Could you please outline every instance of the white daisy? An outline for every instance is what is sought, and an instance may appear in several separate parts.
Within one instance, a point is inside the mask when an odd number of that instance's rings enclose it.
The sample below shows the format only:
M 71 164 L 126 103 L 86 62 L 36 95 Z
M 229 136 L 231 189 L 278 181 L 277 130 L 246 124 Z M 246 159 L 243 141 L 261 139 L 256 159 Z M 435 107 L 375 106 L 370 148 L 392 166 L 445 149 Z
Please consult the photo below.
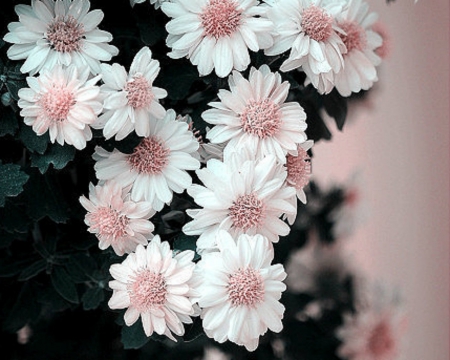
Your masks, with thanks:
M 244 234 L 235 240 L 225 231 L 221 231 L 217 237 L 218 246 L 220 251 L 204 254 L 198 265 L 202 278 L 202 282 L 199 288 L 200 297 L 198 302 L 202 310 L 203 327 L 207 336 L 213 338 L 220 343 L 229 340 L 239 345 L 244 345 L 248 351 L 253 351 L 257 348 L 260 336 L 266 333 L 268 328 L 274 332 L 280 332 L 283 326 L 281 321 L 284 313 L 284 307 L 279 301 L 281 294 L 286 288 L 284 281 L 286 274 L 281 264 L 271 265 L 274 255 L 273 247 L 269 241 L 261 235 L 249 236 Z
M 377 14 L 373 12 L 369 12 L 369 6 L 365 1 L 359 0 L 349 0 L 347 8 L 337 18 L 338 26 L 345 32 L 340 34 L 343 41 L 347 48 L 347 52 L 344 56 L 344 67 L 335 75 L 335 87 L 342 96 L 350 96 L 352 92 L 356 93 L 362 90 L 368 90 L 378 80 L 376 67 L 382 62 L 381 58 L 377 53 L 377 49 L 382 45 L 383 41 L 382 37 L 376 32 L 372 28 L 378 18 Z
M 114 56 L 118 54 L 118 49 L 114 46 L 108 44 L 112 39 L 112 35 L 108 32 L 99 29 L 98 26 L 104 15 L 101 10 L 94 10 L 89 12 L 90 4 L 89 0 L 32 0 L 31 6 L 21 4 L 16 6 L 15 10 L 19 17 L 19 22 L 13 22 L 8 25 L 9 32 L 3 38 L 6 42 L 13 43 L 6 53 L 11 60 L 26 60 L 21 68 L 21 73 L 28 73 L 32 75 L 38 72 L 43 68 L 52 68 L 56 63 L 65 65 L 74 64 L 78 67 L 88 66 L 92 74 L 98 74 L 100 70 L 100 61 L 109 61 Z
M 121 264 L 113 264 L 110 268 L 110 272 L 114 280 L 110 281 L 109 285 L 113 292 L 108 304 L 111 309 L 127 309 L 124 315 L 125 325 L 132 326 L 140 316 L 146 336 L 150 336 L 155 332 L 160 335 L 165 335 L 176 342 L 174 335 L 182 336 L 185 330 L 182 323 L 192 323 L 191 316 L 195 316 L 197 312 L 190 298 L 197 295 L 191 283 L 195 265 L 192 261 L 194 256 L 194 251 L 187 250 L 174 255 L 167 241 L 161 242 L 159 235 L 156 235 L 146 248 L 142 245 L 138 245 L 135 253 L 130 253 Z
M 337 33 L 338 29 L 334 19 L 342 10 L 342 2 L 333 2 L 325 5 L 321 0 L 280 0 L 276 2 L 271 2 L 267 14 L 268 18 L 273 21 L 277 34 L 274 38 L 274 45 L 270 48 L 265 50 L 266 55 L 278 55 L 290 50 L 289 56 L 281 65 L 280 70 L 285 72 L 295 69 L 300 69 L 304 71 L 313 85 L 322 93 L 329 93 L 333 87 L 333 74 L 339 71 L 343 65 L 342 55 L 345 51 L 345 45 Z
M 101 180 L 108 180 L 113 179 L 123 187 L 131 186 L 131 199 L 135 201 L 145 200 L 150 202 L 156 211 L 160 211 L 164 205 L 171 203 L 173 192 L 181 193 L 192 184 L 192 179 L 186 170 L 198 170 L 201 164 L 193 155 L 197 151 L 199 144 L 185 122 L 175 120 L 176 116 L 175 112 L 170 108 L 162 121 L 150 122 L 150 135 L 142 140 L 140 144 L 136 146 L 132 154 L 125 154 L 115 149 L 110 153 L 100 147 L 96 147 L 93 157 L 97 162 L 94 166 L 97 178 Z
M 92 132 L 90 127 L 96 120 L 102 109 L 102 104 L 99 96 L 100 88 L 95 84 L 100 80 L 99 76 L 88 80 L 90 70 L 86 67 L 78 68 L 72 65 L 66 68 L 57 64 L 53 69 L 46 69 L 37 77 L 27 77 L 28 88 L 19 89 L 19 97 L 18 106 L 22 108 L 20 113 L 24 118 L 25 124 L 30 125 L 39 137 L 48 131 L 52 143 L 57 142 L 62 145 L 69 144 L 80 150 L 86 147 L 86 142 L 92 139 Z
M 158 101 L 167 96 L 166 90 L 156 87 L 152 85 L 160 70 L 159 61 L 153 60 L 151 50 L 147 47 L 143 47 L 135 56 L 130 67 L 129 74 L 122 65 L 116 64 L 111 65 L 105 64 L 101 64 L 101 71 L 102 79 L 104 83 L 101 87 L 102 94 L 104 97 L 104 112 L 93 126 L 95 129 L 103 129 L 103 133 L 106 139 L 109 139 L 115 135 L 115 140 L 122 140 L 134 130 L 138 136 L 149 136 L 150 132 L 150 122 L 162 119 L 165 115 L 166 111 L 163 106 Z
M 297 154 L 295 155 L 288 154 L 287 157 L 286 166 L 288 174 L 286 181 L 289 186 L 293 186 L 296 190 L 297 197 L 302 203 L 306 204 L 307 199 L 305 194 L 304 189 L 308 184 L 311 173 L 311 159 L 307 151 L 313 146 L 314 142 L 312 140 L 308 140 L 303 143 L 297 146 Z
M 111 246 L 116 254 L 120 256 L 135 250 L 138 244 L 146 245 L 153 236 L 154 225 L 148 220 L 155 212 L 149 202 L 135 202 L 130 199 L 128 191 L 113 181 L 108 181 L 104 184 L 95 186 L 91 183 L 89 186 L 89 198 L 82 196 L 78 199 L 82 205 L 87 211 L 85 218 L 85 223 L 89 226 L 88 231 L 95 234 L 99 240 L 99 249 L 104 250 Z
M 162 4 L 161 9 L 165 14 L 173 19 L 167 23 L 166 28 L 169 34 L 166 45 L 173 49 L 168 55 L 175 59 L 186 57 L 197 67 L 201 76 L 209 75 L 214 69 L 218 77 L 226 77 L 234 69 L 241 71 L 245 70 L 250 63 L 249 49 L 254 52 L 267 48 L 273 44 L 272 34 L 273 24 L 268 19 L 264 18 L 265 8 L 260 6 L 258 0 L 179 0 L 175 2 L 166 2 Z
M 306 135 L 304 131 L 307 127 L 306 121 L 306 115 L 302 107 L 296 102 L 285 102 L 288 95 L 290 85 L 288 81 L 283 82 L 279 73 L 272 73 L 267 65 L 262 65 L 259 70 L 252 67 L 250 71 L 249 80 L 245 79 L 239 72 L 235 71 L 229 78 L 230 91 L 220 88 L 218 95 L 221 102 L 212 102 L 208 104 L 214 108 L 204 111 L 201 117 L 207 122 L 215 125 L 205 136 L 213 143 L 219 143 L 228 142 L 229 147 L 237 149 L 246 148 L 260 157 L 274 153 L 282 163 L 286 162 L 287 153 L 297 154 L 297 145 L 306 141 Z
M 256 160 L 243 152 L 230 154 L 230 159 L 226 158 L 224 162 L 214 159 L 209 160 L 206 167 L 195 172 L 204 185 L 193 184 L 187 191 L 202 209 L 191 209 L 186 212 L 193 220 L 184 225 L 182 229 L 186 235 L 200 235 L 197 241 L 197 247 L 199 251 L 215 249 L 215 235 L 221 229 L 229 231 L 234 238 L 243 233 L 251 235 L 262 234 L 274 242 L 279 241 L 279 235 L 287 235 L 290 231 L 290 227 L 279 218 L 284 214 L 294 214 L 297 208 L 289 201 L 295 197 L 295 189 L 284 185 L 287 174 L 286 169 L 279 164 L 274 156 L 268 156 L 261 160 Z

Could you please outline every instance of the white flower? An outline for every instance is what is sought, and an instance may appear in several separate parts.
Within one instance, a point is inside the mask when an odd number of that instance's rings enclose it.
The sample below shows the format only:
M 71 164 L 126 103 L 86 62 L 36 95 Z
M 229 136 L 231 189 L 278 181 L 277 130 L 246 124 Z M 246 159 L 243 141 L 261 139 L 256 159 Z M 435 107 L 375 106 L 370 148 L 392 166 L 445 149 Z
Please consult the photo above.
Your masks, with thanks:
M 260 336 L 266 333 L 267 329 L 276 332 L 280 332 L 283 326 L 281 321 L 284 311 L 284 307 L 279 301 L 281 294 L 286 288 L 284 281 L 286 274 L 281 264 L 271 265 L 274 255 L 273 247 L 267 239 L 260 235 L 251 236 L 241 235 L 235 240 L 226 231 L 221 231 L 216 238 L 220 252 L 205 253 L 198 264 L 199 273 L 202 277 L 202 282 L 199 288 L 200 297 L 198 301 L 202 311 L 203 325 L 206 335 L 221 343 L 229 340 L 239 345 L 244 345 L 248 351 L 253 351 L 257 348 Z
M 95 234 L 99 240 L 99 249 L 104 250 L 111 246 L 116 254 L 120 256 L 135 250 L 138 244 L 146 245 L 153 236 L 154 225 L 148 219 L 155 214 L 149 202 L 135 202 L 130 199 L 128 191 L 113 181 L 108 181 L 104 184 L 95 186 L 91 183 L 89 186 L 89 199 L 82 195 L 79 200 L 82 205 L 88 212 L 85 217 L 85 223 L 89 226 L 88 231 Z
M 303 189 L 308 185 L 311 172 L 311 166 L 310 157 L 307 151 L 313 146 L 314 142 L 312 140 L 308 140 L 303 143 L 297 146 L 297 154 L 295 155 L 288 154 L 286 164 L 288 175 L 286 181 L 289 186 L 293 186 L 296 190 L 297 197 L 302 203 L 307 204 L 306 195 Z
M 375 51 L 382 45 L 383 41 L 382 37 L 371 28 L 377 20 L 378 16 L 375 12 L 368 12 L 370 6 L 362 0 L 349 0 L 347 9 L 340 14 L 337 18 L 338 25 L 345 33 L 340 34 L 348 52 L 344 55 L 344 67 L 335 75 L 335 87 L 342 96 L 350 96 L 352 92 L 356 93 L 362 90 L 368 90 L 378 80 L 376 67 L 381 63 L 381 58 Z
M 192 261 L 195 253 L 189 249 L 174 255 L 167 241 L 161 242 L 157 234 L 146 248 L 141 245 L 137 246 L 135 253 L 130 253 L 121 264 L 113 264 L 110 268 L 110 272 L 114 280 L 110 281 L 109 286 L 114 292 L 107 305 L 112 309 L 127 309 L 124 315 L 125 324 L 130 327 L 141 317 L 143 328 L 146 335 L 150 336 L 155 332 L 160 335 L 165 335 L 176 342 L 173 333 L 181 337 L 185 331 L 183 323 L 192 323 L 191 316 L 195 316 L 197 311 L 191 300 L 191 296 L 196 296 L 195 290 L 191 285 L 195 265 Z
M 289 56 L 281 65 L 280 70 L 284 72 L 299 69 L 304 71 L 313 85 L 322 93 L 328 93 L 332 90 L 334 83 L 333 78 L 334 73 L 340 71 L 343 65 L 342 55 L 346 50 L 343 42 L 337 33 L 338 29 L 334 19 L 342 10 L 342 2 L 336 1 L 326 5 L 320 0 L 280 0 L 276 2 L 271 2 L 267 14 L 268 18 L 274 22 L 277 34 L 274 38 L 274 45 L 270 48 L 265 50 L 265 55 L 278 55 L 290 50 Z
M 151 5 L 152 3 L 156 9 L 160 8 L 160 7 L 163 3 L 167 1 L 172 1 L 170 0 L 149 0 Z M 136 4 L 145 2 L 147 0 L 130 0 L 130 3 L 132 7 Z
M 19 97 L 18 106 L 22 108 L 20 115 L 24 117 L 25 124 L 30 125 L 39 137 L 48 131 L 52 143 L 57 142 L 61 145 L 69 144 L 80 150 L 86 147 L 86 142 L 92 139 L 92 132 L 90 127 L 97 119 L 98 114 L 102 111 L 102 105 L 99 95 L 101 90 L 96 84 L 100 78 L 98 76 L 89 80 L 89 71 L 88 67 L 78 68 L 72 65 L 66 68 L 60 65 L 56 65 L 51 69 L 46 69 L 37 77 L 27 77 L 28 88 L 19 89 Z
M 249 49 L 255 52 L 273 45 L 272 33 L 273 24 L 264 17 L 265 8 L 258 5 L 258 0 L 179 0 L 175 2 L 166 2 L 162 4 L 161 9 L 165 14 L 173 19 L 167 23 L 166 28 L 169 34 L 166 45 L 173 49 L 168 55 L 175 59 L 186 57 L 190 59 L 192 64 L 196 65 L 201 76 L 210 74 L 214 68 L 218 77 L 226 77 L 234 69 L 241 71 L 245 70 L 250 63 Z
M 187 191 L 202 209 L 189 209 L 186 213 L 194 219 L 183 226 L 183 232 L 188 235 L 200 235 L 197 241 L 198 251 L 210 250 L 215 248 L 215 235 L 220 229 L 227 230 L 234 237 L 244 233 L 249 235 L 260 234 L 265 236 L 273 242 L 277 242 L 280 235 L 287 235 L 290 231 L 290 227 L 279 218 L 284 214 L 295 214 L 297 208 L 289 201 L 295 197 L 295 188 L 283 186 L 287 175 L 285 168 L 279 165 L 274 156 L 268 156 L 261 160 L 256 160 L 249 155 L 243 152 L 230 154 L 230 159 L 226 158 L 224 162 L 214 159 L 209 160 L 206 167 L 195 172 L 204 185 L 193 184 Z
M 8 57 L 12 60 L 26 60 L 21 68 L 21 73 L 28 73 L 32 75 L 38 72 L 43 68 L 51 68 L 56 64 L 68 65 L 73 64 L 78 67 L 88 66 L 92 74 L 98 74 L 100 70 L 100 61 L 109 61 L 114 56 L 118 54 L 118 49 L 114 46 L 108 44 L 112 39 L 112 35 L 108 32 L 99 29 L 98 26 L 104 15 L 101 10 L 94 10 L 89 12 L 90 4 L 89 0 L 33 0 L 31 6 L 21 4 L 16 6 L 15 10 L 19 17 L 19 22 L 13 22 L 8 25 L 9 32 L 3 37 L 5 41 L 14 44 L 7 51 Z
M 192 184 L 192 179 L 186 170 L 197 170 L 200 166 L 200 162 L 192 155 L 197 151 L 199 144 L 185 122 L 175 120 L 175 112 L 170 108 L 164 119 L 150 123 L 150 135 L 142 140 L 140 144 L 136 146 L 132 154 L 125 154 L 115 149 L 110 153 L 98 146 L 93 157 L 97 161 L 94 167 L 98 179 L 103 180 L 113 179 L 123 187 L 131 186 L 131 199 L 135 201 L 145 200 L 150 202 L 156 211 L 160 211 L 164 205 L 171 203 L 173 192 L 181 193 Z
M 122 140 L 134 130 L 138 136 L 150 136 L 150 122 L 162 119 L 165 115 L 166 111 L 163 106 L 158 101 L 167 96 L 166 90 L 156 87 L 152 85 L 160 70 L 159 61 L 151 59 L 152 55 L 151 50 L 147 47 L 143 47 L 135 56 L 133 60 L 128 74 L 123 66 L 116 64 L 111 65 L 105 64 L 101 64 L 101 71 L 102 79 L 104 83 L 101 87 L 102 94 L 104 98 L 104 112 L 93 126 L 95 129 L 103 129 L 103 133 L 106 139 L 109 139 L 115 135 L 115 140 Z
M 306 141 L 306 115 L 302 107 L 296 102 L 285 102 L 288 95 L 290 85 L 288 81 L 282 82 L 280 73 L 272 73 L 267 65 L 262 65 L 259 70 L 252 67 L 250 71 L 249 80 L 245 79 L 239 72 L 235 71 L 229 78 L 230 91 L 223 89 L 219 90 L 218 96 L 221 102 L 212 102 L 208 104 L 214 108 L 204 111 L 201 117 L 206 121 L 215 125 L 205 136 L 213 143 L 219 143 L 228 142 L 225 152 L 228 146 L 237 150 L 246 148 L 260 157 L 274 153 L 281 162 L 286 162 L 287 153 L 297 154 L 297 145 Z

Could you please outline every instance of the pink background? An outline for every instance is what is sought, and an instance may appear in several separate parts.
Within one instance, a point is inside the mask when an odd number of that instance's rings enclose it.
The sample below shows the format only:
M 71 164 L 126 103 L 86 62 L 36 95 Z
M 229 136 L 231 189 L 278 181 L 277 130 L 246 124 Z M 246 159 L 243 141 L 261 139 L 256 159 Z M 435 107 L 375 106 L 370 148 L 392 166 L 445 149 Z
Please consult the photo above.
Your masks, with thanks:
M 363 200 L 369 209 L 369 216 L 357 228 L 347 243 L 348 250 L 354 254 L 357 264 L 370 279 L 383 281 L 399 288 L 405 300 L 405 306 L 409 316 L 409 329 L 405 336 L 405 346 L 401 359 L 416 360 L 449 360 L 449 105 L 449 0 L 420 0 L 415 4 L 413 0 L 398 0 L 389 4 L 382 0 L 371 0 L 371 10 L 378 12 L 390 34 L 392 45 L 391 53 L 381 66 L 379 72 L 379 81 L 367 102 L 351 108 L 350 122 L 341 134 L 330 121 L 334 136 L 332 141 L 319 143 L 314 148 L 313 170 L 315 180 L 324 184 L 345 181 L 356 170 L 362 171 L 363 185 Z

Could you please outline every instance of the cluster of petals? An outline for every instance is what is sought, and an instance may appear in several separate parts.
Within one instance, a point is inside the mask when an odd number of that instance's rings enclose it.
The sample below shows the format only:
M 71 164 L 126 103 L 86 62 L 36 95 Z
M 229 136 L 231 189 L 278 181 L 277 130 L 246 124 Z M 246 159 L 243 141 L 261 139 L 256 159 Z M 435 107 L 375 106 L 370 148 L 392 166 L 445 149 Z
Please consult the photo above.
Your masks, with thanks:
M 109 61 L 114 56 L 118 54 L 118 50 L 115 46 L 108 44 L 112 39 L 112 35 L 108 32 L 99 29 L 98 26 L 102 20 L 104 15 L 101 10 L 88 11 L 91 3 L 87 0 L 33 0 L 30 5 L 16 5 L 15 10 L 19 17 L 19 22 L 13 22 L 8 25 L 9 32 L 3 37 L 5 41 L 14 44 L 7 50 L 7 56 L 12 60 L 25 60 L 20 72 L 33 75 L 44 68 L 51 68 L 57 64 L 66 65 L 73 64 L 79 68 L 87 66 L 93 75 L 100 73 L 100 61 Z
M 96 162 L 94 166 L 98 180 L 114 180 L 123 187 L 130 187 L 131 199 L 135 201 L 149 201 L 156 212 L 162 210 L 164 204 L 170 204 L 173 197 L 173 192 L 181 193 L 192 184 L 192 179 L 186 170 L 197 170 L 200 166 L 199 160 L 195 157 L 199 144 L 185 122 L 176 120 L 175 110 L 169 109 L 163 119 L 150 122 L 150 134 L 141 141 L 134 149 L 132 154 L 125 154 L 116 149 L 111 152 L 97 146 L 93 157 Z
M 241 149 L 246 148 L 260 158 L 272 154 L 276 155 L 280 162 L 285 163 L 287 153 L 297 154 L 297 145 L 306 141 L 306 135 L 304 131 L 307 127 L 306 120 L 306 114 L 298 102 L 285 102 L 289 93 L 289 81 L 282 82 L 281 76 L 278 72 L 273 73 L 267 65 L 262 65 L 259 69 L 251 68 L 248 81 L 239 72 L 235 71 L 228 77 L 230 90 L 220 89 L 218 95 L 220 102 L 212 102 L 208 104 L 213 108 L 202 113 L 202 118 L 207 122 L 215 126 L 207 132 L 206 137 L 214 144 L 227 143 L 226 149 Z
M 187 57 L 197 67 L 201 76 L 208 75 L 214 70 L 218 77 L 226 77 L 234 69 L 241 71 L 245 70 L 250 63 L 249 49 L 254 52 L 273 46 L 273 39 L 272 35 L 273 25 L 265 16 L 266 8 L 259 5 L 259 1 L 255 0 L 179 0 L 172 2 L 164 2 L 161 7 L 162 11 L 172 19 L 167 23 L 166 28 L 169 34 L 166 43 L 172 50 L 167 56 L 176 59 Z
M 198 264 L 198 273 L 201 279 L 198 291 L 200 295 L 198 303 L 202 310 L 201 314 L 204 330 L 207 336 L 221 343 L 228 340 L 245 347 L 248 351 L 253 351 L 257 348 L 260 336 L 266 333 L 268 329 L 274 332 L 280 332 L 282 328 L 282 320 L 284 312 L 284 307 L 279 301 L 286 286 L 283 282 L 286 274 L 281 264 L 271 265 L 274 256 L 273 245 L 262 235 L 251 236 L 243 234 L 234 239 L 227 231 L 220 231 L 217 235 L 218 251 L 204 254 Z
M 295 195 L 295 188 L 284 185 L 287 175 L 286 169 L 278 163 L 274 155 L 269 155 L 262 159 L 257 159 L 247 151 L 230 153 L 222 162 L 216 159 L 209 160 L 204 168 L 196 171 L 197 176 L 204 185 L 194 184 L 187 189 L 188 193 L 201 208 L 197 209 L 187 209 L 187 214 L 194 219 L 185 224 L 182 229 L 186 235 L 199 235 L 197 242 L 197 248 L 199 252 L 209 251 L 216 248 L 216 235 L 219 230 L 226 230 L 236 237 L 242 234 L 254 235 L 259 234 L 263 235 L 273 242 L 277 242 L 280 236 L 288 235 L 291 227 L 279 218 L 285 214 L 292 215 L 296 213 L 296 206 L 291 202 Z
M 149 0 L 150 2 L 150 4 L 154 5 L 155 9 L 159 9 L 163 3 L 171 0 Z M 132 7 L 136 4 L 143 3 L 147 0 L 130 0 L 130 3 Z
M 99 241 L 99 249 L 104 250 L 111 246 L 115 253 L 119 256 L 129 253 L 135 250 L 138 244 L 146 245 L 153 236 L 154 224 L 149 220 L 155 213 L 150 203 L 141 201 L 137 202 L 131 200 L 128 190 L 123 188 L 113 181 L 108 181 L 103 184 L 95 186 L 91 183 L 89 186 L 89 197 L 81 196 L 79 200 L 81 204 L 87 211 L 85 218 L 85 223 L 89 226 L 88 231 L 95 234 Z
M 86 141 L 91 140 L 92 136 L 91 126 L 98 118 L 103 106 L 100 96 L 100 89 L 96 84 L 99 80 L 99 76 L 92 78 L 88 80 L 90 73 L 88 67 L 77 68 L 74 64 L 67 67 L 58 64 L 50 69 L 44 69 L 38 77 L 29 76 L 26 80 L 29 87 L 20 89 L 18 105 L 22 109 L 20 114 L 24 119 L 25 124 L 31 126 L 35 133 L 40 136 L 48 131 L 52 143 L 56 142 L 62 145 L 69 144 L 80 150 L 86 147 Z
M 154 332 L 160 335 L 165 335 L 176 342 L 174 335 L 182 336 L 185 331 L 183 323 L 188 324 L 192 323 L 191 316 L 198 316 L 199 310 L 197 306 L 191 299 L 198 296 L 192 282 L 195 267 L 193 251 L 187 250 L 174 255 L 167 241 L 162 241 L 157 234 L 146 247 L 138 245 L 135 252 L 128 255 L 122 263 L 110 266 L 110 272 L 113 278 L 109 285 L 113 292 L 108 304 L 111 309 L 126 309 L 124 316 L 125 324 L 131 327 L 140 317 L 146 335 L 151 336 Z
M 311 159 L 307 151 L 313 146 L 314 142 L 312 140 L 308 140 L 303 143 L 297 145 L 297 155 L 287 154 L 286 166 L 288 174 L 286 181 L 289 186 L 293 186 L 296 190 L 296 194 L 298 199 L 304 204 L 307 202 L 306 195 L 303 189 L 309 184 L 309 180 L 311 173 Z
M 116 63 L 111 65 L 107 64 L 101 64 L 101 72 L 103 84 L 101 87 L 102 95 L 104 98 L 104 111 L 97 122 L 92 126 L 97 129 L 103 129 L 103 134 L 107 140 L 114 136 L 116 140 L 122 140 L 134 130 L 138 136 L 146 137 L 150 135 L 150 122 L 162 119 L 165 115 L 166 111 L 163 106 L 158 101 L 167 96 L 167 91 L 152 85 L 160 70 L 160 66 L 158 61 L 153 59 L 151 51 L 148 47 L 143 47 L 135 56 L 132 62 L 128 74 L 123 66 Z

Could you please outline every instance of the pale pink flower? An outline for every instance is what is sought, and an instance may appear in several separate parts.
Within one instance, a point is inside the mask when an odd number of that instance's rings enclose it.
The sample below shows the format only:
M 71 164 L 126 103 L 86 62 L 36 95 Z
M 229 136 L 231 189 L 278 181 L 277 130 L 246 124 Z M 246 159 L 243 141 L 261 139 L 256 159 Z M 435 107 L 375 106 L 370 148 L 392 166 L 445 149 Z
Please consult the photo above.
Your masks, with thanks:
M 126 154 L 114 149 L 111 153 L 98 146 L 92 158 L 97 161 L 94 167 L 97 178 L 101 180 L 108 180 L 113 179 L 123 187 L 131 186 L 131 199 L 135 201 L 145 200 L 150 202 L 156 211 L 160 211 L 165 204 L 172 202 L 173 192 L 181 193 L 192 184 L 192 179 L 186 170 L 196 170 L 200 167 L 200 163 L 194 155 L 198 149 L 199 145 L 192 133 L 188 128 L 188 123 L 177 121 L 175 113 L 171 108 L 163 119 L 150 122 L 150 134 L 135 147 L 132 154 Z
M 229 84 L 230 90 L 220 89 L 218 95 L 221 102 L 212 102 L 208 105 L 214 108 L 204 111 L 201 117 L 207 122 L 215 125 L 205 136 L 213 143 L 227 143 L 226 152 L 228 147 L 235 149 L 247 148 L 258 157 L 273 154 L 282 162 L 286 162 L 287 153 L 297 154 L 297 145 L 306 141 L 306 135 L 304 131 L 307 127 L 306 121 L 306 114 L 298 102 L 285 102 L 289 93 L 290 84 L 287 80 L 283 82 L 279 73 L 272 73 L 267 65 L 262 65 L 259 70 L 252 67 L 250 71 L 249 80 L 245 79 L 239 72 L 235 71 L 229 78 Z
M 131 64 L 129 74 L 123 66 L 116 63 L 112 65 L 106 64 L 101 64 L 101 70 L 102 80 L 104 83 L 101 87 L 102 96 L 104 97 L 104 112 L 93 126 L 95 129 L 103 129 L 103 133 L 106 139 L 109 139 L 115 135 L 115 140 L 122 140 L 134 130 L 138 136 L 149 136 L 150 132 L 150 122 L 162 119 L 165 115 L 166 111 L 163 106 L 158 101 L 167 96 L 167 91 L 152 85 L 160 70 L 160 66 L 158 61 L 153 59 L 151 51 L 148 47 L 143 47 L 135 56 Z
M 220 231 L 217 236 L 217 240 L 219 251 L 204 254 L 198 264 L 199 271 L 202 281 L 199 290 L 200 296 L 198 302 L 202 310 L 203 327 L 207 336 L 221 343 L 228 340 L 243 346 L 249 351 L 253 351 L 257 348 L 260 336 L 266 333 L 268 329 L 274 332 L 279 332 L 283 329 L 282 320 L 285 308 L 279 301 L 282 293 L 286 288 L 284 281 L 286 274 L 281 264 L 271 265 L 274 255 L 273 245 L 262 235 L 249 236 L 244 234 L 235 239 L 225 231 Z
M 102 104 L 99 95 L 101 90 L 96 84 L 100 78 L 98 76 L 88 80 L 90 70 L 86 67 L 78 68 L 72 65 L 66 68 L 60 65 L 56 65 L 51 69 L 44 69 L 38 77 L 27 77 L 28 88 L 19 89 L 19 97 L 18 106 L 22 108 L 20 113 L 24 118 L 25 124 L 30 125 L 39 137 L 48 131 L 52 143 L 57 142 L 62 145 L 69 144 L 80 150 L 86 147 L 86 142 L 92 139 L 92 132 L 90 127 L 97 119 L 98 114 L 102 111 Z
M 136 202 L 131 200 L 128 191 L 113 181 L 108 181 L 104 184 L 95 186 L 91 183 L 89 186 L 89 199 L 82 195 L 79 199 L 80 203 L 87 211 L 85 218 L 85 223 L 89 226 L 88 231 L 95 234 L 99 241 L 98 247 L 102 250 L 104 250 L 111 246 L 116 254 L 120 256 L 135 250 L 138 244 L 146 245 L 153 236 L 154 225 L 149 220 L 155 213 L 150 203 L 146 202 Z
M 168 16 L 172 18 L 165 26 L 169 34 L 166 43 L 173 50 L 168 53 L 169 57 L 176 59 L 185 57 L 191 60 L 192 64 L 196 65 L 201 76 L 208 75 L 214 70 L 218 77 L 226 77 L 234 69 L 241 71 L 245 70 L 250 63 L 249 49 L 255 52 L 273 45 L 272 33 L 273 25 L 268 19 L 264 18 L 265 8 L 260 6 L 258 0 L 179 0 L 175 2 L 166 2 L 162 4 L 161 9 Z
M 286 169 L 277 162 L 275 156 L 268 156 L 261 160 L 256 160 L 246 152 L 233 153 L 222 162 L 215 159 L 208 160 L 206 167 L 196 171 L 197 176 L 204 185 L 194 184 L 186 191 L 192 196 L 195 202 L 203 208 L 199 209 L 191 209 L 186 211 L 193 220 L 184 225 L 182 229 L 186 235 L 200 235 L 197 241 L 197 251 L 211 250 L 216 247 L 215 236 L 219 230 L 227 230 L 234 238 L 243 233 L 251 235 L 258 234 L 263 235 L 273 242 L 277 242 L 280 235 L 287 235 L 290 231 L 290 226 L 279 218 L 284 214 L 295 214 L 297 208 L 291 203 L 291 199 L 295 197 L 295 189 L 291 187 L 286 187 L 285 182 L 287 174 Z
M 92 74 L 98 74 L 100 70 L 100 62 L 109 60 L 118 53 L 118 49 L 114 46 L 108 44 L 112 39 L 112 35 L 108 32 L 99 29 L 98 26 L 104 15 L 102 11 L 97 9 L 89 12 L 90 4 L 89 0 L 32 0 L 31 6 L 21 4 L 16 6 L 15 10 L 19 17 L 19 22 L 13 22 L 8 25 L 9 32 L 3 38 L 6 42 L 13 43 L 6 53 L 11 60 L 26 60 L 21 68 L 21 73 L 28 73 L 32 75 L 38 72 L 43 68 L 51 68 L 56 64 L 68 65 L 73 64 L 78 67 L 88 66 Z
M 382 42 L 381 46 L 380 46 L 375 49 L 375 53 L 382 59 L 385 59 L 389 57 L 392 51 L 393 44 L 392 43 L 392 38 L 388 29 L 385 24 L 379 21 L 376 21 L 372 26 L 372 30 L 381 36 L 382 40 Z
M 303 70 L 306 74 L 309 80 L 320 93 L 328 93 L 333 89 L 334 81 L 334 73 L 340 71 L 343 66 L 343 59 L 342 55 L 345 51 L 345 46 L 338 34 L 339 29 L 336 25 L 335 16 L 342 11 L 343 2 L 337 2 L 325 3 L 320 0 L 281 0 L 269 2 L 267 17 L 274 22 L 277 35 L 274 38 L 274 45 L 270 48 L 265 50 L 265 54 L 270 56 L 277 55 L 290 51 L 288 56 L 279 69 L 284 72 L 296 69 Z
M 297 146 L 297 154 L 295 155 L 288 154 L 286 163 L 287 173 L 288 173 L 286 181 L 288 185 L 295 188 L 297 197 L 302 203 L 306 204 L 307 201 L 306 196 L 304 189 L 309 183 L 309 179 L 311 174 L 311 159 L 307 151 L 313 146 L 314 142 L 312 140 L 308 140 L 303 143 L 298 145 Z
M 348 6 L 337 18 L 337 24 L 344 31 L 340 35 L 347 49 L 346 55 L 344 53 L 344 66 L 335 76 L 335 87 L 342 96 L 350 96 L 352 92 L 357 93 L 362 90 L 369 90 L 378 79 L 376 67 L 381 64 L 381 57 L 375 52 L 383 43 L 382 37 L 371 28 L 377 20 L 379 16 L 374 12 L 369 12 L 369 5 L 365 1 L 359 0 L 349 0 Z
M 165 335 L 176 342 L 174 335 L 182 336 L 185 331 L 183 323 L 192 323 L 191 316 L 198 316 L 198 309 L 190 298 L 198 295 L 192 285 L 192 279 L 195 266 L 193 262 L 194 252 L 187 250 L 174 255 L 167 241 L 161 242 L 159 235 L 156 235 L 146 248 L 142 245 L 138 245 L 135 252 L 129 254 L 122 263 L 111 265 L 110 272 L 114 280 L 110 281 L 109 285 L 113 292 L 108 304 L 111 309 L 127 309 L 124 315 L 125 325 L 132 326 L 140 316 L 146 336 L 150 336 L 155 332 L 160 335 Z

